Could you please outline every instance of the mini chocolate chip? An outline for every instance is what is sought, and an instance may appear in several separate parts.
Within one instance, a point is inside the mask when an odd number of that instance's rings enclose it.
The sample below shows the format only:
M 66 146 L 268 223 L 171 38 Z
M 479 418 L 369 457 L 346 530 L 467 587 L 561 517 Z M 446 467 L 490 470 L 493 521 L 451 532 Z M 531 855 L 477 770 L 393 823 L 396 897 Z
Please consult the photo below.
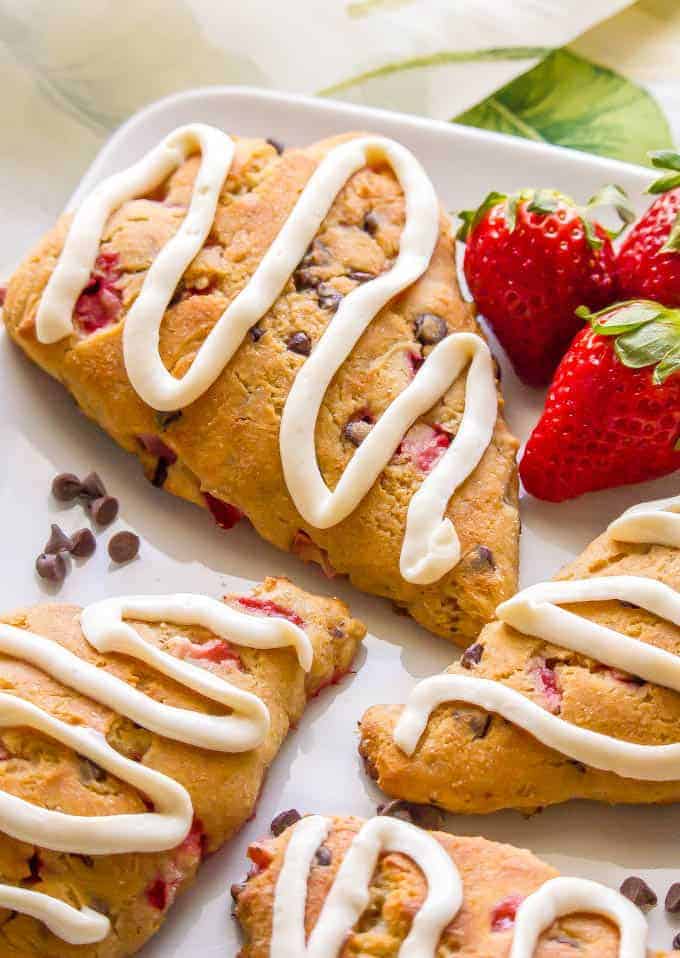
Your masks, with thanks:
M 482 571 L 486 569 L 495 570 L 496 567 L 493 554 L 489 548 L 480 544 L 474 548 L 466 557 L 466 563 L 469 568 L 474 571 Z
M 322 309 L 337 310 L 343 298 L 342 294 L 340 293 L 329 283 L 321 282 L 317 288 L 317 296 L 319 304 Z
M 159 429 L 163 430 L 167 428 L 167 427 L 181 418 L 183 414 L 181 410 L 174 410 L 172 411 L 155 411 L 155 417 L 156 423 Z
M 82 487 L 80 480 L 75 474 L 69 473 L 60 473 L 53 479 L 51 488 L 53 496 L 59 501 L 67 502 L 75 499 L 81 493 Z
M 657 903 L 657 896 L 647 883 L 641 878 L 637 876 L 628 876 L 620 886 L 620 892 L 645 913 L 655 907 Z
M 110 906 L 108 902 L 100 897 L 94 895 L 89 902 L 93 910 L 109 918 L 111 914 Z
M 444 339 L 448 333 L 448 328 L 443 318 L 437 315 L 430 313 L 422 313 L 417 316 L 415 320 L 415 334 L 418 340 L 424 345 L 435 345 Z
M 665 898 L 665 910 L 674 915 L 680 913 L 680 883 L 678 882 L 672 884 L 669 888 Z
M 167 478 L 168 472 L 168 460 L 161 456 L 157 461 L 153 475 L 151 478 L 151 484 L 155 487 L 159 488 L 163 486 Z
M 108 552 L 111 559 L 117 563 L 123 563 L 133 559 L 138 555 L 140 544 L 140 540 L 137 535 L 129 531 L 121 531 L 113 536 L 110 540 L 108 546 Z
M 232 884 L 230 890 L 231 896 L 234 902 L 237 902 L 240 895 L 244 890 L 246 886 L 246 882 L 240 882 Z
M 468 669 L 479 663 L 483 655 L 484 647 L 481 643 L 474 643 L 467 648 L 463 653 L 460 660 L 461 667 Z
M 332 861 L 332 851 L 326 845 L 322 845 L 316 850 L 315 857 L 316 863 L 321 866 L 329 866 Z
M 672 943 L 672 948 L 675 950 L 680 950 L 680 933 L 679 933 L 674 936 Z
M 358 419 L 347 422 L 343 429 L 343 436 L 347 439 L 354 445 L 358 447 L 368 435 L 372 428 L 372 423 L 364 419 Z
M 82 854 L 77 854 L 76 857 L 88 868 L 94 868 L 94 859 L 90 855 Z
M 293 278 L 295 288 L 297 292 L 303 292 L 310 289 L 314 289 L 320 284 L 321 280 L 317 273 L 312 269 L 302 268 L 295 271 Z
M 277 140 L 273 138 L 266 138 L 266 142 L 274 148 L 279 155 L 283 153 L 284 149 L 284 144 Z
M 619 600 L 620 604 L 624 607 L 634 609 L 639 607 L 635 604 L 626 600 Z
M 295 809 L 289 809 L 278 814 L 272 821 L 270 825 L 270 832 L 276 837 L 283 833 L 287 828 L 293 825 L 301 819 L 300 813 Z
M 95 499 L 88 505 L 88 509 L 94 521 L 99 525 L 106 526 L 112 523 L 118 515 L 119 505 L 118 501 L 115 497 L 104 495 Z
M 60 553 L 48 555 L 43 552 L 36 560 L 35 568 L 38 574 L 41 578 L 57 583 L 62 582 L 66 576 L 67 566 L 63 553 Z
M 103 482 L 100 477 L 96 472 L 92 472 L 83 479 L 79 495 L 85 499 L 94 500 L 106 496 L 106 489 Z
M 263 336 L 265 331 L 258 325 L 255 325 L 250 328 L 249 333 L 251 338 L 253 342 L 258 342 Z
M 345 638 L 345 632 L 341 627 L 335 626 L 331 628 L 331 633 L 334 638 Z
M 371 210 L 364 216 L 363 223 L 363 229 L 371 235 L 373 236 L 378 231 L 380 224 L 380 217 L 375 211 Z
M 573 759 L 566 760 L 575 767 L 577 771 L 583 774 L 587 773 L 587 768 L 585 764 L 577 760 Z
M 305 332 L 297 331 L 290 336 L 286 343 L 288 349 L 297 354 L 305 356 L 309 356 L 311 352 L 311 341 L 309 337 Z
M 349 270 L 347 274 L 348 278 L 357 282 L 361 283 L 366 282 L 372 280 L 376 278 L 375 274 L 369 272 L 357 270 Z
M 419 804 L 401 800 L 393 800 L 377 807 L 378 816 L 387 816 L 399 819 L 427 829 L 434 829 L 441 826 L 443 819 L 441 811 L 431 805 Z
M 39 853 L 37 851 L 32 854 L 28 860 L 29 876 L 22 880 L 22 884 L 27 885 L 32 885 L 41 881 L 41 871 L 43 864 Z
M 76 531 L 71 538 L 72 542 L 71 554 L 76 557 L 81 558 L 87 558 L 91 556 L 96 549 L 96 540 L 90 529 L 83 528 Z
M 86 757 L 79 755 L 79 772 L 81 780 L 85 783 L 94 782 L 103 782 L 107 777 L 107 772 L 101 767 Z
M 477 740 L 485 738 L 487 735 L 493 718 L 487 714 L 482 715 L 475 715 L 471 716 L 468 723 L 473 735 L 473 739 Z
M 72 539 L 67 535 L 63 531 L 58 525 L 53 523 L 51 526 L 51 533 L 43 551 L 49 555 L 54 555 L 62 551 L 71 552 L 73 546 Z
M 360 753 L 365 772 L 370 779 L 374 781 L 377 781 L 379 777 L 378 769 L 370 757 L 363 752 Z

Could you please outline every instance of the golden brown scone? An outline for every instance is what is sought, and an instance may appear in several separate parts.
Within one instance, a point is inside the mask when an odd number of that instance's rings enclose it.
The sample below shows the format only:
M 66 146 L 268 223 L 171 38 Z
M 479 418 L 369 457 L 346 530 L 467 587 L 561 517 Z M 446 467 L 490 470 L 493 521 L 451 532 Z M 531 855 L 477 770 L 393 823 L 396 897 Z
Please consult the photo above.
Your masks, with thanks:
M 69 220 L 63 217 L 22 264 L 9 284 L 3 315 L 10 335 L 32 359 L 68 388 L 84 412 L 99 423 L 120 445 L 139 456 L 150 479 L 170 492 L 212 509 L 217 521 L 229 527 L 243 512 L 262 536 L 277 547 L 321 563 L 325 571 L 348 575 L 360 589 L 390 598 L 431 631 L 466 646 L 492 618 L 495 606 L 516 590 L 519 529 L 515 456 L 517 445 L 499 414 L 493 439 L 477 469 L 451 499 L 448 511 L 462 542 L 462 561 L 438 582 L 425 587 L 405 582 L 398 569 L 407 505 L 438 449 L 456 432 L 464 406 L 465 375 L 414 428 L 358 508 L 341 523 L 323 532 L 303 522 L 285 487 L 279 451 L 279 422 L 295 374 L 331 319 L 340 299 L 357 285 L 389 268 L 397 253 L 405 213 L 402 191 L 388 166 L 365 168 L 354 174 L 339 194 L 310 248 L 273 307 L 252 330 L 214 385 L 180 414 L 157 414 L 136 395 L 126 376 L 121 343 L 124 320 L 156 255 L 177 229 L 185 213 L 200 159 L 192 156 L 151 196 L 125 203 L 107 222 L 96 270 L 75 309 L 76 333 L 49 347 L 37 342 L 34 320 L 39 300 L 64 242 Z M 244 287 L 287 217 L 318 162 L 342 137 L 280 154 L 265 140 L 239 140 L 209 239 L 180 282 L 162 325 L 160 352 L 171 373 L 182 376 L 228 302 Z M 377 316 L 331 384 L 316 423 L 316 449 L 324 479 L 333 488 L 365 430 L 404 389 L 438 337 L 449 331 L 479 331 L 471 305 L 463 302 L 458 289 L 450 221 L 442 212 L 439 241 L 427 272 Z
M 68 945 L 35 919 L 0 908 L 0 954 L 5 958 L 121 958 L 135 953 L 159 927 L 177 894 L 191 882 L 204 855 L 216 850 L 252 816 L 266 771 L 291 727 L 299 721 L 308 699 L 347 671 L 365 630 L 340 600 L 308 595 L 287 580 L 269 578 L 248 597 L 227 596 L 225 602 L 253 614 L 281 614 L 299 617 L 315 651 L 312 670 L 305 675 L 291 648 L 261 651 L 230 645 L 201 627 L 133 622 L 148 642 L 211 670 L 261 698 L 270 709 L 271 729 L 260 747 L 237 755 L 210 751 L 161 737 L 64 686 L 43 672 L 19 660 L 0 656 L 1 691 L 17 695 L 68 723 L 85 725 L 102 733 L 110 745 L 125 756 L 164 773 L 184 785 L 191 795 L 195 816 L 193 829 L 182 845 L 168 852 L 94 856 L 58 853 L 0 835 L 0 882 L 48 894 L 79 907 L 88 906 L 110 917 L 112 929 L 106 940 L 94 945 Z M 145 811 L 141 793 L 60 744 L 29 729 L 9 728 L 1 731 L 0 789 L 38 805 L 72 814 L 97 816 Z M 13 613 L 3 621 L 45 636 L 166 704 L 219 714 L 217 706 L 140 662 L 122 655 L 100 655 L 83 639 L 76 606 L 42 605 Z
M 520 901 L 559 873 L 526 850 L 473 837 L 456 837 L 436 830 L 432 835 L 453 859 L 463 882 L 464 897 L 460 912 L 444 931 L 437 952 L 437 958 L 454 955 L 463 958 L 507 958 L 512 943 L 514 915 Z M 427 888 L 424 877 L 412 860 L 400 853 L 383 854 L 370 884 L 370 903 L 348 936 L 338 958 L 395 958 L 417 912 L 424 900 Z M 246 882 L 235 889 L 237 917 L 244 932 L 244 945 L 238 958 L 269 958 L 275 888 L 292 828 L 277 837 L 251 846 L 248 853 L 254 864 Z M 618 931 L 607 920 L 590 915 L 576 914 L 559 919 L 542 935 L 534 958 L 616 958 L 618 951 Z M 363 822 L 354 817 L 333 817 L 322 862 L 318 857 L 312 867 L 308 885 L 306 928 L 308 935 L 315 924 L 341 862 Z M 677 952 L 654 952 L 656 958 Z
M 392 732 L 402 710 L 400 706 L 374 706 L 362 717 L 360 750 L 369 773 L 389 795 L 467 813 L 484 813 L 507 807 L 530 810 L 577 797 L 612 803 L 666 803 L 680 800 L 680 782 L 641 782 L 587 767 L 552 750 L 501 717 L 459 702 L 437 707 L 413 756 L 409 759 L 393 742 Z M 523 634 L 497 621 L 484 628 L 479 640 L 447 671 L 494 679 L 517 690 L 544 707 L 556 711 L 565 721 L 626 741 L 648 745 L 662 745 L 680 742 L 680 696 L 671 690 L 636 679 L 589 658 Z M 622 543 L 605 534 L 594 541 L 582 555 L 564 569 L 557 578 L 572 579 L 616 575 L 648 576 L 680 589 L 680 550 L 660 546 Z M 563 606 L 568 610 L 649 644 L 680 654 L 680 628 L 645 611 L 615 601 Z

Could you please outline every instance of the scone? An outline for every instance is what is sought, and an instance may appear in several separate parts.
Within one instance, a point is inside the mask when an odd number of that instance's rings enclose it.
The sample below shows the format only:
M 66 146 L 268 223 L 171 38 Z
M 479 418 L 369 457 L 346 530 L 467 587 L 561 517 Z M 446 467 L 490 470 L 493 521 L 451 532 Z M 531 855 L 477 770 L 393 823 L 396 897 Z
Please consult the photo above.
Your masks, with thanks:
M 104 600 L 84 608 L 46 604 L 16 612 L 0 622 L 0 951 L 3 958 L 120 958 L 134 954 L 159 927 L 177 894 L 191 882 L 202 860 L 235 833 L 254 812 L 264 775 L 291 727 L 299 721 L 308 699 L 348 670 L 364 630 L 339 600 L 310 596 L 283 579 L 268 579 L 250 595 L 226 597 L 223 602 L 200 595 L 136 596 Z
M 589 880 L 559 877 L 557 872 L 527 851 L 475 837 L 457 837 L 384 816 L 363 822 L 355 817 L 305 817 L 276 838 L 252 845 L 248 851 L 253 863 L 247 882 L 236 888 L 236 914 L 245 935 L 240 958 L 345 958 L 356 955 L 375 958 L 462 956 L 466 958 L 590 958 L 646 958 L 647 923 L 638 908 L 614 890 Z
M 81 408 L 126 449 L 140 456 L 151 482 L 211 510 L 218 524 L 228 527 L 244 514 L 267 541 L 322 565 L 327 575 L 346 574 L 360 589 L 390 598 L 431 631 L 466 646 L 516 587 L 519 529 L 515 456 L 517 444 L 504 423 L 494 363 L 472 312 L 458 290 L 451 225 L 423 168 L 408 150 L 387 138 L 351 134 L 280 154 L 267 140 L 233 139 L 216 129 L 199 124 L 177 130 L 131 168 L 102 183 L 73 216 L 64 216 L 21 265 L 8 286 L 3 316 L 10 335 L 30 357 L 68 388 Z
M 578 797 L 612 803 L 668 803 L 680 799 L 680 499 L 676 498 L 639 505 L 617 520 L 553 581 L 531 587 L 499 607 L 498 618 L 446 673 L 421 681 L 414 689 L 406 706 L 375 706 L 362 718 L 360 750 L 369 773 L 392 796 L 466 813 L 484 813 L 503 808 L 532 809 Z

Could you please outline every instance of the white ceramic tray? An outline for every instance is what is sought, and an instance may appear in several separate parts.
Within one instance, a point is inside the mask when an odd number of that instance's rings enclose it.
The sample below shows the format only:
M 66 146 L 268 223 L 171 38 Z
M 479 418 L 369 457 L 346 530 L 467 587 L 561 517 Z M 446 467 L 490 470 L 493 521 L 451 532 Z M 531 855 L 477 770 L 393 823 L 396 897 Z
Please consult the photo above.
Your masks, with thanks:
M 65 391 L 25 360 L 3 335 L 0 340 L 0 371 L 4 408 L 0 423 L 0 521 L 3 529 L 2 608 L 50 599 L 54 591 L 34 575 L 33 562 L 54 519 L 71 532 L 84 523 L 80 508 L 61 508 L 49 499 L 49 484 L 55 472 L 98 470 L 122 505 L 116 528 L 134 528 L 143 539 L 140 559 L 124 568 L 110 568 L 103 540 L 93 560 L 70 574 L 58 594 L 60 599 L 81 603 L 114 594 L 194 590 L 216 595 L 271 574 L 286 574 L 310 590 L 339 594 L 367 623 L 371 633 L 359 658 L 357 674 L 315 701 L 284 747 L 268 777 L 257 816 L 229 846 L 206 863 L 196 885 L 175 906 L 164 929 L 144 950 L 145 958 L 200 953 L 206 958 L 236 955 L 238 938 L 229 914 L 229 885 L 244 875 L 246 844 L 267 831 L 269 820 L 281 809 L 295 807 L 303 811 L 371 814 L 381 796 L 363 774 L 357 754 L 357 720 L 371 703 L 403 701 L 416 679 L 441 670 L 456 654 L 453 647 L 394 614 L 384 601 L 360 594 L 344 581 L 326 581 L 317 571 L 261 542 L 245 522 L 227 534 L 215 528 L 208 514 L 150 487 L 137 464 L 80 415 Z M 508 190 L 526 185 L 555 186 L 583 200 L 605 181 L 621 183 L 640 205 L 649 174 L 644 170 L 580 153 L 446 124 L 371 109 L 244 88 L 202 89 L 163 100 L 133 117 L 109 140 L 84 178 L 72 204 L 103 177 L 132 161 L 175 126 L 199 119 L 242 134 L 268 136 L 296 145 L 354 128 L 381 132 L 401 140 L 420 156 L 449 210 L 475 206 L 491 188 Z M 571 803 L 526 819 L 515 813 L 449 819 L 449 829 L 526 846 L 567 872 L 617 884 L 631 871 L 646 876 L 661 898 L 676 873 L 680 808 L 608 808 L 587 803 Z M 555 506 L 523 498 L 522 584 L 545 579 L 577 552 L 617 514 L 636 501 L 677 492 L 678 480 L 671 478 Z M 539 412 L 542 396 L 521 387 L 501 355 L 508 419 L 523 440 Z M 669 946 L 672 934 L 661 905 L 650 916 L 652 944 Z

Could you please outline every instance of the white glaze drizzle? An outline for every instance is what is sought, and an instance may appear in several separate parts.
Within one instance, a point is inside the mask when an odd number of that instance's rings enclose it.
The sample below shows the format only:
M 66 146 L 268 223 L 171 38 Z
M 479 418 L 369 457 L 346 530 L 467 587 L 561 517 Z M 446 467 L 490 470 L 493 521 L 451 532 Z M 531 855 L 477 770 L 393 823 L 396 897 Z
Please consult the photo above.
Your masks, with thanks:
M 329 821 L 319 815 L 302 819 L 295 827 L 287 847 L 283 866 L 276 883 L 270 958 L 331 958 L 339 953 L 347 932 L 354 924 L 369 902 L 369 884 L 380 853 L 400 852 L 412 858 L 424 874 L 428 887 L 427 898 L 415 916 L 410 931 L 399 949 L 399 958 L 421 958 L 434 952 L 444 928 L 455 917 L 462 903 L 462 884 L 456 867 L 441 845 L 428 833 L 409 824 L 389 817 L 375 817 L 364 824 L 345 855 L 308 942 L 305 941 L 305 912 L 307 879 L 315 852 L 329 833 Z
M 0 652 L 34 665 L 56 680 L 165 737 L 201 747 L 230 753 L 255 748 L 264 740 L 270 724 L 267 706 L 256 696 L 195 665 L 181 661 L 146 642 L 122 617 L 127 616 L 138 620 L 202 626 L 233 643 L 261 650 L 293 646 L 303 669 L 310 669 L 313 649 L 303 630 L 283 618 L 253 616 L 202 595 L 181 594 L 166 596 L 136 596 L 110 599 L 90 605 L 80 614 L 83 636 L 99 652 L 132 656 L 184 686 L 234 711 L 228 716 L 212 716 L 159 703 L 107 671 L 85 661 L 57 643 L 29 631 L 0 623 Z M 0 693 L 0 728 L 30 727 L 70 748 L 149 797 L 153 803 L 154 812 L 100 816 L 77 816 L 43 808 L 0 790 L 0 830 L 18 840 L 59 852 L 96 855 L 162 851 L 178 846 L 188 834 L 193 820 L 192 800 L 185 788 L 171 778 L 121 755 L 98 732 L 61 721 L 39 707 L 12 694 Z M 87 909 L 78 910 L 44 894 L 23 892 L 13 886 L 0 885 L 0 906 L 11 907 L 42 920 L 56 934 L 71 943 L 89 943 L 105 939 L 110 927 L 108 919 Z
M 593 622 L 561 608 L 558 604 L 614 600 L 629 601 L 680 627 L 680 594 L 668 585 L 650 578 L 634 576 L 603 576 L 585 580 L 568 580 L 543 583 L 526 589 L 498 607 L 497 615 L 500 620 L 522 632 L 600 660 L 610 666 L 630 672 L 658 685 L 680 692 L 680 662 L 675 655 Z M 527 732 L 545 745 L 589 766 L 642 781 L 671 781 L 680 779 L 680 743 L 660 746 L 646 746 L 624 741 L 571 724 L 545 710 L 518 691 L 495 681 L 466 675 L 442 674 L 424 680 L 416 685 L 394 729 L 394 741 L 408 756 L 413 754 L 433 710 L 444 702 L 463 701 L 499 714 Z M 650 530 L 649 515 L 655 513 L 658 518 L 653 525 L 653 535 L 666 542 L 672 535 L 677 515 L 667 509 L 669 499 L 655 503 L 646 503 L 636 512 L 633 525 L 628 512 L 627 529 L 619 527 L 615 535 L 620 539 L 624 534 L 642 536 L 644 528 Z
M 610 524 L 607 531 L 611 537 L 619 541 L 639 543 L 651 543 L 669 547 L 680 548 L 680 496 L 645 502 L 630 508 L 616 520 Z
M 463 901 L 463 887 L 457 867 L 441 844 L 428 832 L 396 819 L 375 817 L 364 824 L 348 848 L 308 940 L 306 940 L 305 919 L 308 879 L 316 851 L 329 835 L 331 822 L 320 815 L 304 818 L 292 828 L 274 893 L 270 958 L 333 958 L 339 954 L 349 932 L 369 903 L 369 887 L 380 853 L 398 852 L 411 858 L 424 874 L 428 887 L 427 896 L 398 952 L 399 958 L 434 958 L 443 931 L 459 912 Z M 516 915 L 513 942 L 509 958 L 532 958 L 541 933 L 559 917 L 576 912 L 602 915 L 617 924 L 620 930 L 619 958 L 645 958 L 648 926 L 639 910 L 620 894 L 596 882 L 580 878 L 559 877 L 547 881 L 521 903 Z
M 482 338 L 470 333 L 452 334 L 435 347 L 409 386 L 388 408 L 351 460 L 333 493 L 328 489 L 318 468 L 314 440 L 316 418 L 329 384 L 372 320 L 387 303 L 419 278 L 428 267 L 439 233 L 439 208 L 432 184 L 419 162 L 405 147 L 385 137 L 365 136 L 337 145 L 322 159 L 299 196 L 296 205 L 250 279 L 217 321 L 184 376 L 176 379 L 165 366 L 159 354 L 159 332 L 165 310 L 187 266 L 202 247 L 213 220 L 221 187 L 233 158 L 233 141 L 223 132 L 198 124 L 178 129 L 138 163 L 101 184 L 77 211 L 59 261 L 46 287 L 35 319 L 38 340 L 53 343 L 73 331 L 71 314 L 92 270 L 107 216 L 128 199 L 150 192 L 195 148 L 203 153 L 190 207 L 180 228 L 155 259 L 124 322 L 123 345 L 125 365 L 132 386 L 144 401 L 157 410 L 177 410 L 191 403 L 210 387 L 233 356 L 247 332 L 275 303 L 348 178 L 368 162 L 388 161 L 404 190 L 406 213 L 397 261 L 389 271 L 358 287 L 343 298 L 337 312 L 296 377 L 284 407 L 280 430 L 280 449 L 286 485 L 299 512 L 314 527 L 326 529 L 343 520 L 357 507 L 390 459 L 410 425 L 444 395 L 469 364 L 465 413 L 454 441 L 409 503 L 400 567 L 403 578 L 419 585 L 435 582 L 459 562 L 461 544 L 445 512 L 449 499 L 476 467 L 492 438 L 497 412 L 497 399 L 491 355 Z

